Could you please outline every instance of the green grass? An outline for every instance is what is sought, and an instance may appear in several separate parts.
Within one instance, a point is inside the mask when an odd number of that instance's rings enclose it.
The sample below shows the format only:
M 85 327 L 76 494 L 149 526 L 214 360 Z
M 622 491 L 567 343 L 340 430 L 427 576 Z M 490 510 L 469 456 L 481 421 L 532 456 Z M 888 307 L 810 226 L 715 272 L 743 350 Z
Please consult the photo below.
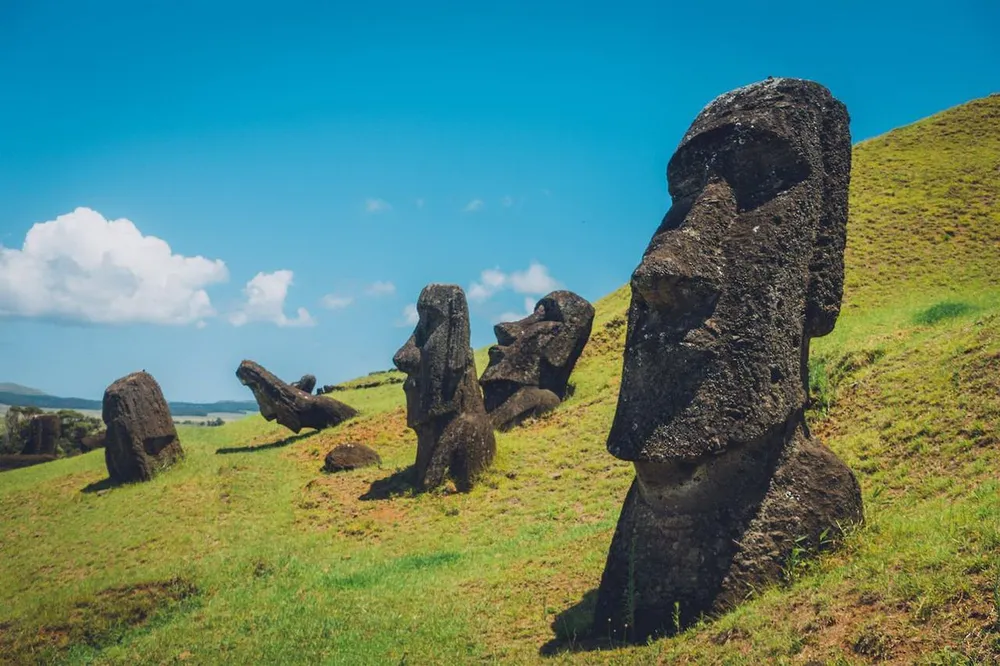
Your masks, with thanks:
M 150 483 L 106 489 L 101 451 L 0 475 L 0 659 L 77 663 L 530 663 L 865 664 L 877 661 L 928 664 L 993 663 L 1000 659 L 1000 326 L 1000 205 L 1000 98 L 965 105 L 855 147 L 846 302 L 835 332 L 813 342 L 811 428 L 857 472 L 865 498 L 866 524 L 849 535 L 843 547 L 819 558 L 797 557 L 782 583 L 757 591 L 735 611 L 648 645 L 589 651 L 577 639 L 587 626 L 606 551 L 633 470 L 603 449 L 620 382 L 627 287 L 598 302 L 593 335 L 572 378 L 574 393 L 558 410 L 498 438 L 497 465 L 472 492 L 412 493 L 400 472 L 413 461 L 415 440 L 406 426 L 399 383 L 357 388 L 393 373 L 360 378 L 333 396 L 361 409 L 362 417 L 334 429 L 297 438 L 256 416 L 216 428 L 180 428 L 187 458 Z M 380 450 L 383 466 L 330 476 L 320 473 L 323 456 L 335 443 L 366 442 Z M 184 581 L 184 595 L 141 595 L 133 613 L 120 590 L 169 588 L 169 581 Z

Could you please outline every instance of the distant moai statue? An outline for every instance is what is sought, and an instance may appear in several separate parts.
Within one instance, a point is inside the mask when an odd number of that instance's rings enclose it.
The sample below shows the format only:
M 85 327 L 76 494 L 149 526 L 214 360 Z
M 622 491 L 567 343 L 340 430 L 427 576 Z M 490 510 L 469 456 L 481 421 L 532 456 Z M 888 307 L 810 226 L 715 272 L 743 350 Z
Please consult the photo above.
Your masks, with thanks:
M 470 344 L 469 312 L 464 292 L 458 285 L 430 284 L 423 289 L 417 302 L 418 322 L 412 335 L 393 357 L 394 365 L 408 376 L 403 386 L 407 402 L 407 425 L 417 433 L 416 478 L 419 488 L 430 488 L 440 485 L 449 474 L 461 490 L 469 488 L 483 470 L 490 465 L 495 455 L 496 445 L 492 426 L 487 416 L 478 382 L 474 356 Z

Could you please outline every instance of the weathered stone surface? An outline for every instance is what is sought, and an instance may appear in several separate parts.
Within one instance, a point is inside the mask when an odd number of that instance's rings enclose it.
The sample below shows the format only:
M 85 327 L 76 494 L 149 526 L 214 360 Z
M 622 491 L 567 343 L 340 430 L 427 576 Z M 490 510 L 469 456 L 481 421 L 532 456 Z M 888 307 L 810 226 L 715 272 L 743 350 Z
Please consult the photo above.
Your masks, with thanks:
M 105 447 L 106 435 L 105 430 L 91 435 L 87 436 L 82 439 L 80 445 L 80 450 L 83 452 L 87 452 Z
M 569 291 L 554 291 L 539 300 L 532 314 L 521 320 L 497 324 L 494 329 L 498 344 L 489 349 L 489 363 L 480 380 L 486 409 L 495 428 L 506 431 L 529 417 L 538 415 L 556 407 L 565 396 L 570 375 L 590 336 L 595 312 L 593 306 L 583 298 Z
M 441 485 L 448 473 L 460 489 L 468 489 L 484 469 L 490 465 L 495 455 L 496 446 L 492 426 L 486 414 L 477 378 L 474 356 L 470 346 L 469 313 L 464 291 L 456 285 L 430 284 L 422 290 L 417 305 L 419 320 L 411 337 L 395 355 L 393 361 L 397 368 L 408 375 L 403 387 L 407 401 L 407 424 L 417 433 L 416 479 L 419 487 L 429 488 Z
M 311 395 L 316 386 L 317 381 L 315 376 L 310 374 L 305 374 L 297 381 L 289 385 Z
M 55 455 L 57 451 L 57 443 L 61 435 L 61 422 L 59 416 L 53 413 L 43 413 L 32 417 L 28 424 L 27 435 L 22 454 L 27 455 Z
M 835 543 L 841 527 L 862 520 L 861 496 L 855 476 L 829 449 L 811 438 L 803 416 L 807 404 L 809 339 L 832 331 L 841 304 L 851 150 L 846 108 L 818 83 L 778 78 L 727 93 L 707 106 L 689 129 L 667 168 L 672 204 L 633 275 L 620 399 L 606 446 L 614 456 L 634 463 L 637 475 L 625 501 L 601 581 L 593 627 L 595 635 L 637 640 L 672 631 L 676 603 L 682 627 L 700 616 L 732 608 L 752 588 L 776 579 L 795 548 L 813 549 Z
M 346 443 L 334 447 L 325 458 L 324 471 L 331 472 L 347 471 L 374 465 L 381 465 L 381 458 L 375 450 L 363 444 L 357 443 Z
M 341 402 L 326 397 L 314 396 L 284 382 L 255 362 L 244 360 L 236 371 L 238 379 L 253 392 L 262 416 L 269 421 L 276 421 L 296 434 L 303 428 L 311 428 L 319 430 L 334 426 L 357 415 L 357 410 Z
M 105 460 L 110 478 L 116 482 L 145 481 L 151 479 L 156 473 L 182 457 L 183 453 L 169 409 L 158 384 L 152 376 L 144 371 L 130 374 L 112 383 L 106 390 L 103 398 L 102 417 L 107 429 L 105 439 Z

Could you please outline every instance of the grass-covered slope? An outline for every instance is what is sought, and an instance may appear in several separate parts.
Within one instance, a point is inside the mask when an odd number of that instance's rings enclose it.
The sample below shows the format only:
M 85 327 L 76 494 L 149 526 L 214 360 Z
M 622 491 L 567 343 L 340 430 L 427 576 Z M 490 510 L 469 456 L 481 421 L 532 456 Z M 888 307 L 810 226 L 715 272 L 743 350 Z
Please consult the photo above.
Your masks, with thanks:
M 594 651 L 572 639 L 586 625 L 615 521 L 633 471 L 604 451 L 604 438 L 615 410 L 628 291 L 623 288 L 599 302 L 593 336 L 574 374 L 575 393 L 554 414 L 498 437 L 499 461 L 484 483 L 469 493 L 412 494 L 399 471 L 411 464 L 416 442 L 404 423 L 402 390 L 387 374 L 360 379 L 335 396 L 365 411 L 361 418 L 332 430 L 295 438 L 256 417 L 213 429 L 181 429 L 187 460 L 148 484 L 106 489 L 100 452 L 0 475 L 0 656 L 15 660 L 121 663 L 581 663 L 992 663 L 1000 659 L 1000 282 L 1000 114 L 1000 97 L 960 107 L 856 147 L 845 308 L 835 333 L 813 343 L 814 431 L 855 469 L 863 486 L 868 522 L 837 552 L 789 563 L 785 582 L 759 591 L 735 612 L 650 645 Z M 330 476 L 319 473 L 323 456 L 335 443 L 365 441 L 381 451 L 384 467 Z

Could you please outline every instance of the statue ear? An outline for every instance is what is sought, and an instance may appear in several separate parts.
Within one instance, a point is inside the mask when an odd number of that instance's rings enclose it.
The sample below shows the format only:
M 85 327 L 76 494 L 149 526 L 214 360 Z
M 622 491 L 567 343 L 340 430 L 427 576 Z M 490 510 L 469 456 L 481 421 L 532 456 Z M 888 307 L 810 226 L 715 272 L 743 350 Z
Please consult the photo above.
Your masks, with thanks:
M 838 318 L 843 294 L 844 266 L 848 210 L 848 193 L 851 165 L 851 142 L 847 109 L 842 103 L 830 96 L 822 112 L 821 144 L 823 167 L 823 208 L 814 241 L 814 248 L 809 267 L 809 281 L 806 304 L 805 333 L 807 337 L 818 337 L 831 333 Z

